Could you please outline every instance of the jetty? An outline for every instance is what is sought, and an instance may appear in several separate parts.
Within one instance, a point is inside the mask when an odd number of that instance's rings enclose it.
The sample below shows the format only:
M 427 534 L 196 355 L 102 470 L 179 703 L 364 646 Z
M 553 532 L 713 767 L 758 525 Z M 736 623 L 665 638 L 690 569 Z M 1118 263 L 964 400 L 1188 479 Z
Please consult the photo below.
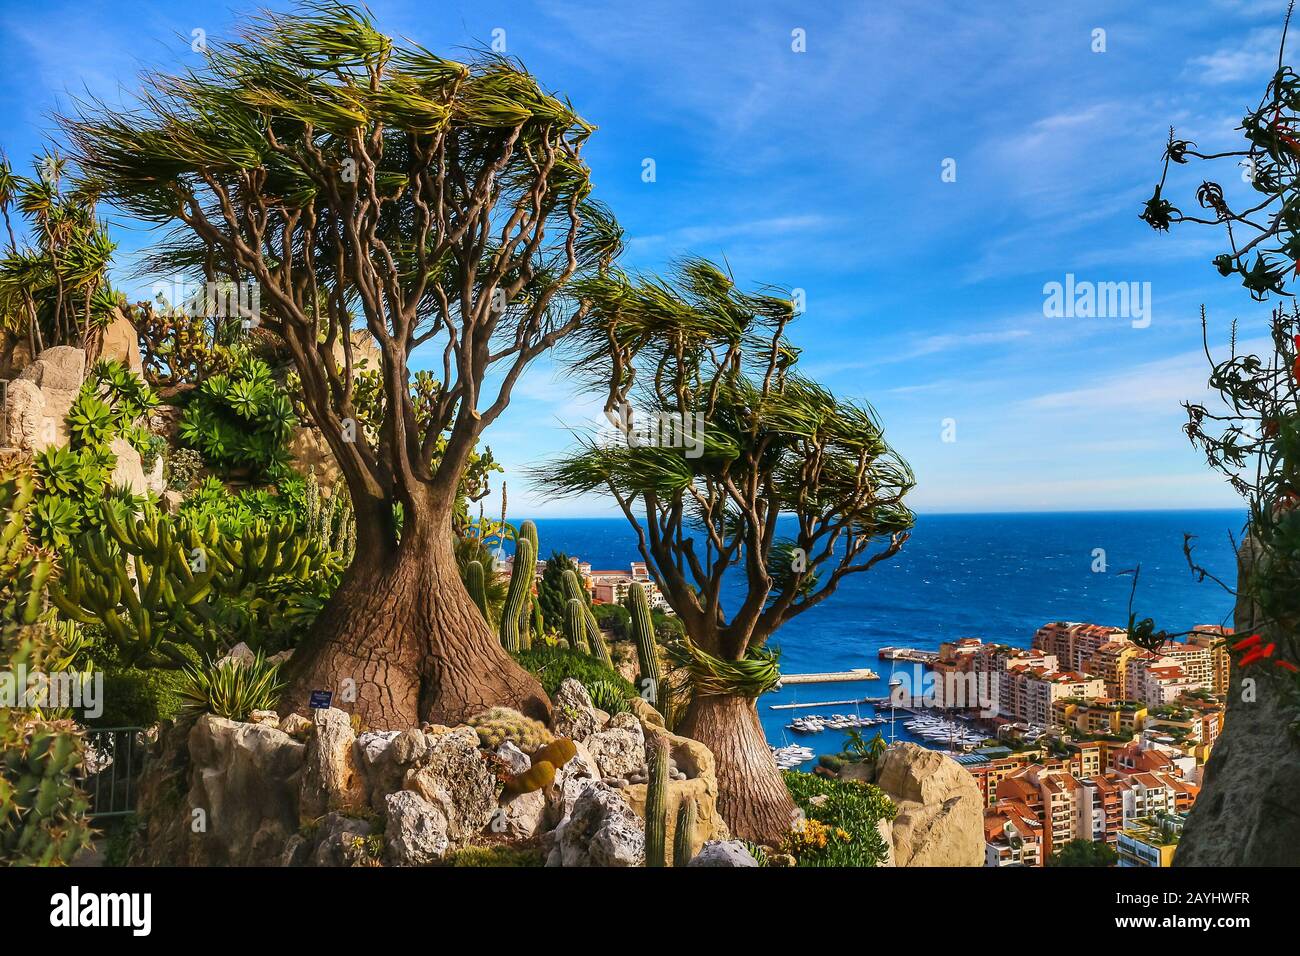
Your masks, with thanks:
M 781 685 L 825 683 L 876 680 L 879 679 L 879 674 L 869 668 L 859 668 L 846 671 L 781 675 Z
M 839 706 L 854 706 L 872 702 L 870 698 L 803 703 L 770 704 L 769 708 L 773 710 L 785 710 Z

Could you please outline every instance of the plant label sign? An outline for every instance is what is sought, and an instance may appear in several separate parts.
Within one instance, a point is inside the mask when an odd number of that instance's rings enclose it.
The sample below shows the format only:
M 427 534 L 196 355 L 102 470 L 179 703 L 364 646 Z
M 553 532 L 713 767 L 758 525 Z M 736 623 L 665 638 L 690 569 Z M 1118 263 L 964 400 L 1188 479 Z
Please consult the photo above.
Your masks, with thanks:
M 314 690 L 310 692 L 309 705 L 311 709 L 327 709 L 331 706 L 333 693 L 332 691 L 322 690 Z

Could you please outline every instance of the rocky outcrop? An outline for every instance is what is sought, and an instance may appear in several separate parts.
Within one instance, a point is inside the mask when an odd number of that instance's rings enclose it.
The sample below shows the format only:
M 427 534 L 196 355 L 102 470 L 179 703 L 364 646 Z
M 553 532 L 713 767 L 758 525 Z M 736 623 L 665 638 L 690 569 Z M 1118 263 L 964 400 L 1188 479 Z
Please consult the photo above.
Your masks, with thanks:
M 597 712 L 585 687 L 577 679 L 567 678 L 561 683 L 554 698 L 552 713 L 552 727 L 555 735 L 578 741 L 584 741 L 590 736 L 600 730 L 603 724 L 597 716 Z
M 330 708 L 313 711 L 314 732 L 307 743 L 301 787 L 300 812 L 304 818 L 313 819 L 332 811 L 357 812 L 366 810 L 369 800 L 365 780 L 358 767 L 355 752 L 356 739 L 348 715 L 340 709 Z
M 617 790 L 603 783 L 596 783 L 584 790 L 574 805 L 571 816 L 550 835 L 551 847 L 545 864 L 549 867 L 637 867 L 645 865 L 645 841 L 643 824 Z
M 448 821 L 442 810 L 427 801 L 413 791 L 404 790 L 386 795 L 385 810 L 387 823 L 385 831 L 386 848 L 389 861 L 397 865 L 416 866 L 429 864 L 443 857 L 449 849 L 451 843 L 448 833 Z
M 447 820 L 447 835 L 453 845 L 465 845 L 480 834 L 489 823 L 498 805 L 501 786 L 479 746 L 478 734 L 470 727 L 459 727 L 430 738 L 428 748 L 405 776 L 404 789 L 413 791 L 440 810 Z
M 178 808 L 182 829 L 188 828 L 191 834 L 185 862 L 195 865 L 271 865 L 279 862 L 289 837 L 299 829 L 298 797 L 305 747 L 277 729 L 263 725 L 241 723 L 205 714 L 188 733 L 188 745 L 191 768 L 187 807 Z
M 1204 768 L 1203 785 L 1182 832 L 1173 865 L 1215 867 L 1300 865 L 1300 812 L 1294 796 L 1300 792 L 1300 743 L 1289 730 L 1300 718 L 1295 702 L 1287 699 L 1273 679 L 1249 679 L 1233 664 L 1223 729 Z M 1270 641 L 1260 613 L 1244 595 L 1253 561 L 1254 545 L 1248 541 L 1240 550 L 1238 570 L 1238 600 L 1233 621 L 1237 635 L 1263 633 Z
M 39 451 L 51 445 L 65 446 L 69 437 L 65 419 L 85 378 L 86 354 L 83 349 L 67 346 L 57 346 L 45 350 L 9 384 L 5 432 L 7 444 L 28 451 Z M 24 387 L 18 383 L 27 383 L 35 388 Z
M 705 843 L 698 853 L 690 861 L 686 866 L 693 867 L 717 867 L 732 868 L 759 867 L 758 863 L 743 842 L 735 840 L 731 841 L 710 841 Z
M 984 861 L 983 802 L 973 777 L 947 756 L 911 743 L 901 743 L 892 747 L 881 757 L 875 783 L 898 806 L 898 813 L 891 825 L 889 843 L 892 847 L 892 857 L 896 866 L 982 866 Z

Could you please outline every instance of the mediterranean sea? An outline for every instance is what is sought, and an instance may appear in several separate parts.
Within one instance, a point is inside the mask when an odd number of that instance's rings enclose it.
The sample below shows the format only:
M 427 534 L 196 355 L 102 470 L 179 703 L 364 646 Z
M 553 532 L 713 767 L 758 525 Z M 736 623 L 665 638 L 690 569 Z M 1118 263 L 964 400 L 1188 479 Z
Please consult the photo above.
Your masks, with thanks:
M 772 711 L 771 704 L 885 697 L 891 663 L 878 660 L 878 649 L 892 644 L 935 651 L 941 641 L 966 637 L 1027 647 L 1039 625 L 1060 619 L 1125 627 L 1132 577 L 1118 573 L 1142 565 L 1133 608 L 1139 617 L 1152 617 L 1158 628 L 1177 633 L 1198 624 L 1231 624 L 1233 597 L 1209 579 L 1196 581 L 1183 555 L 1184 534 L 1195 535 L 1195 556 L 1199 564 L 1231 586 L 1235 584 L 1235 559 L 1229 535 L 1238 539 L 1247 514 L 1242 511 L 1185 511 L 920 515 L 911 538 L 898 555 L 866 572 L 845 577 L 834 594 L 778 631 L 770 645 L 780 649 L 783 673 L 841 671 L 868 666 L 881 675 L 879 681 L 790 685 L 760 698 L 759 710 L 770 744 L 800 743 L 820 754 L 842 750 L 844 732 L 797 734 L 784 729 L 794 716 L 811 713 L 875 713 L 868 705 Z M 640 560 L 633 531 L 623 518 L 535 518 L 542 558 L 557 549 L 591 563 L 594 568 L 626 570 L 631 562 Z M 899 739 L 912 739 L 899 719 L 894 727 Z

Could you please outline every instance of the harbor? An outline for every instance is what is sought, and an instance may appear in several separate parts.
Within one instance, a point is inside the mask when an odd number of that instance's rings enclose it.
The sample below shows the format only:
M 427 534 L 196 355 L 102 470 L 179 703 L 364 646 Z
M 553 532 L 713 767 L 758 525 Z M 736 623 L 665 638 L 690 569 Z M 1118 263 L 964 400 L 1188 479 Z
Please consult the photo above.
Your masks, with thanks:
M 845 671 L 782 675 L 781 681 L 782 685 L 867 681 L 878 680 L 880 675 L 869 668 L 858 668 Z

